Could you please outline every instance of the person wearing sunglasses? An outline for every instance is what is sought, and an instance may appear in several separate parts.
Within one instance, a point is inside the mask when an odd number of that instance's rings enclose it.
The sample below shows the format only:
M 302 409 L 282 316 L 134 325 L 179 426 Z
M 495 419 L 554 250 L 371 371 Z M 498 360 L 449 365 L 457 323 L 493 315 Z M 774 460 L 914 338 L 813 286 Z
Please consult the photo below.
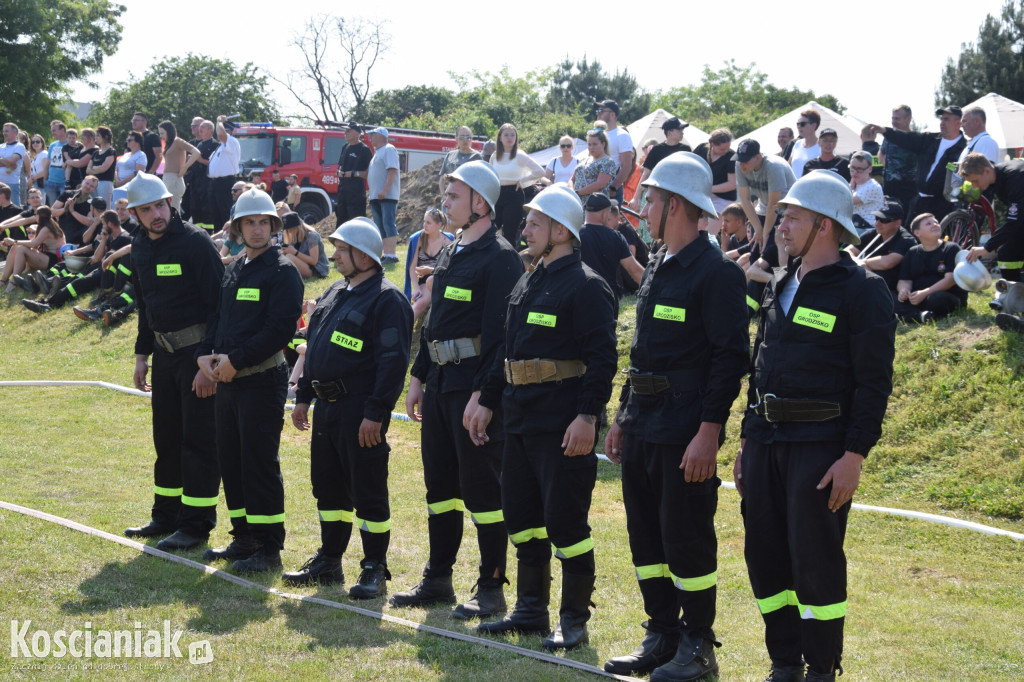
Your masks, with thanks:
M 811 108 L 801 112 L 797 124 L 797 132 L 799 139 L 794 144 L 789 160 L 795 177 L 799 179 L 803 174 L 803 168 L 805 163 L 821 154 L 821 150 L 818 140 L 817 133 L 821 120 L 820 114 Z
M 550 161 L 545 167 L 545 179 L 541 182 L 548 185 L 560 183 L 570 184 L 579 161 L 573 155 L 575 143 L 572 137 L 564 134 L 559 140 L 559 155 Z
M 45 145 L 45 141 L 39 135 L 32 136 L 26 158 L 29 162 L 29 168 L 28 185 L 34 187 L 43 189 L 48 172 L 48 163 L 49 156 Z
M 832 128 L 826 128 L 821 133 L 818 141 L 821 151 L 820 155 L 807 161 L 803 167 L 802 175 L 806 175 L 813 170 L 832 170 L 849 182 L 850 178 L 849 162 L 844 158 L 835 154 L 838 138 L 837 132 Z M 869 160 L 868 169 L 870 174 L 871 165 Z
M 445 178 L 457 168 L 467 162 L 485 159 L 482 155 L 472 147 L 472 130 L 466 126 L 460 126 L 456 132 L 457 147 L 447 153 L 442 165 L 438 181 L 439 191 L 443 198 L 447 182 Z

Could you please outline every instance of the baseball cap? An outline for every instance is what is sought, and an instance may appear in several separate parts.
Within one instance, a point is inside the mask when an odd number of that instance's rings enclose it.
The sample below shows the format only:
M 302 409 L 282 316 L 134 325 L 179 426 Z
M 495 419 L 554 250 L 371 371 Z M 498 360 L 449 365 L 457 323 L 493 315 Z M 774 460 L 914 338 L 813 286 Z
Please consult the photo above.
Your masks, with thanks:
M 897 200 L 886 197 L 883 208 L 872 213 L 875 218 L 888 222 L 896 220 L 903 221 L 905 214 L 902 204 Z
M 756 139 L 746 139 L 741 142 L 737 148 L 736 159 L 741 162 L 745 162 L 749 161 L 760 154 L 760 146 Z
M 689 125 L 686 121 L 681 121 L 678 117 L 672 117 L 663 122 L 661 127 L 663 131 L 674 129 L 682 130 Z
M 837 138 L 839 137 L 835 129 L 831 128 L 826 128 L 817 134 L 819 138 L 827 135 L 831 135 Z
M 619 106 L 617 102 L 613 100 L 608 99 L 600 102 L 594 102 L 594 108 L 604 108 L 609 109 L 617 115 L 620 113 Z
M 297 212 L 287 212 L 282 217 L 283 228 L 286 229 L 294 228 L 299 226 L 301 222 L 301 218 Z
M 593 193 L 588 196 L 584 205 L 584 206 L 587 211 L 595 212 L 603 210 L 611 206 L 611 201 L 607 195 L 600 193 Z
M 959 118 L 962 118 L 962 111 L 961 107 L 954 105 L 947 105 L 947 106 L 937 109 L 935 113 L 936 116 L 940 116 L 945 113 L 951 114 Z
M 382 126 L 374 128 L 369 132 L 379 134 L 388 139 L 389 135 L 387 128 Z

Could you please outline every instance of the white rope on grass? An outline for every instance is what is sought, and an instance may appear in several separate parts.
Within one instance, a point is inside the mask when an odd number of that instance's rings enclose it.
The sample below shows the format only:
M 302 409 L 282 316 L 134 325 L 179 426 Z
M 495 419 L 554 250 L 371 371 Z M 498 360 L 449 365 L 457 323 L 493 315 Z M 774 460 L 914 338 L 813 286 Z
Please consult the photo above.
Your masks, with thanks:
M 851 506 L 855 510 L 875 512 L 914 519 L 982 533 L 990 535 L 1007 537 L 1019 541 L 1024 541 L 1024 533 L 1019 533 L 970 521 L 953 518 L 931 513 L 855 503 Z M 151 394 L 136 389 L 100 381 L 0 381 L 0 387 L 7 386 L 66 386 L 70 385 L 95 386 L 106 388 L 133 395 L 147 397 Z M 392 420 L 412 421 L 407 414 L 392 412 Z M 730 482 L 722 482 L 723 487 L 735 490 L 735 484 Z M 603 454 L 598 453 L 597 457 L 605 461 L 611 461 Z M 293 409 L 294 405 L 288 404 L 285 409 Z
M 219 569 L 173 554 L 163 551 L 151 546 L 48 513 L 0 500 L 0 508 L 55 524 L 131 548 L 150 555 L 198 570 L 206 574 L 246 588 L 255 589 L 285 599 L 315 604 L 364 616 L 415 630 L 471 644 L 495 649 L 596 675 L 614 679 L 641 682 L 636 678 L 610 674 L 599 668 L 577 661 L 509 644 L 501 641 L 448 630 L 366 609 L 317 597 L 286 592 L 256 583 Z

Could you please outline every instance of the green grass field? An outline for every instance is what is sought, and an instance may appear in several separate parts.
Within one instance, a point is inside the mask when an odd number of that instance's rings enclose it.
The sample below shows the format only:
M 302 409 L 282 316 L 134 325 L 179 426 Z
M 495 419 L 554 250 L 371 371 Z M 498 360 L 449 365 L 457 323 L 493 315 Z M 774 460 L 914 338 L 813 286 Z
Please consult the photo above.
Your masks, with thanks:
M 282 599 L 47 522 L 0 509 L 0 626 L 32 619 L 30 632 L 83 629 L 160 629 L 164 620 L 181 631 L 182 659 L 13 659 L 10 644 L 0 640 L 0 678 L 118 678 L 232 679 L 556 680 L 584 678 L 584 673 L 321 606 Z M 984 294 L 974 294 L 968 311 L 936 326 L 898 329 L 895 389 L 881 442 L 867 461 L 857 502 L 939 513 L 1024 532 L 1023 409 L 1024 339 L 995 329 Z M 851 680 L 1007 680 L 1024 678 L 1024 546 L 1020 541 L 855 510 L 847 537 L 850 589 L 844 665 Z M 146 519 L 151 499 L 152 450 L 148 400 L 99 388 L 0 388 L 0 498 L 117 534 Z M 80 379 L 131 385 L 134 321 L 114 330 L 79 322 L 68 309 L 37 317 L 9 297 L 0 299 L 1 380 Z M 628 553 L 618 468 L 602 461 L 591 516 L 599 570 L 590 645 L 567 655 L 592 666 L 632 649 L 642 635 L 640 601 Z M 756 680 L 767 673 L 761 623 L 746 577 L 738 494 L 722 489 L 717 520 L 720 543 L 718 636 L 722 680 Z M 426 519 L 417 425 L 394 421 L 390 435 L 393 530 L 389 560 L 395 592 L 416 583 L 426 557 Z M 287 570 L 299 566 L 318 546 L 317 516 L 308 481 L 308 436 L 287 424 L 282 442 L 288 536 L 284 558 Z M 379 601 L 357 605 L 457 632 L 473 633 L 441 609 L 394 610 Z M 478 558 L 470 523 L 456 572 L 457 593 L 468 597 Z M 738 400 L 720 463 L 720 476 L 728 481 L 737 448 Z M 620 357 L 625 364 L 632 327 L 633 301 L 626 300 L 620 318 Z M 185 644 L 209 640 L 215 660 L 190 666 Z M 296 591 L 349 604 L 344 587 Z M 353 544 L 343 563 L 350 583 L 358 575 L 359 546 Z M 210 542 L 221 545 L 229 539 L 223 517 Z M 539 637 L 508 640 L 539 652 Z M 46 665 L 46 670 L 16 670 L 22 664 Z M 322 283 L 306 288 L 311 298 L 325 287 Z M 273 575 L 257 581 L 283 588 Z M 557 612 L 557 578 L 551 613 Z M 124 671 L 101 666 L 128 663 Z M 198 561 L 201 549 L 183 554 Z M 401 282 L 399 267 L 388 274 Z

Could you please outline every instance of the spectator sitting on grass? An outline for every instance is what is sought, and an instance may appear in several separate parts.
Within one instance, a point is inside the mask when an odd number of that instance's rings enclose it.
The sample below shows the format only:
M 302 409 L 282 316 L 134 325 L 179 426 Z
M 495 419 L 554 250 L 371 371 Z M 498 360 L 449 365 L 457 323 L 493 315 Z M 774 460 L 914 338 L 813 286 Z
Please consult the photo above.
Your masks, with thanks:
M 24 240 L 29 239 L 28 227 L 36 223 L 36 213 L 42 202 L 42 191 L 36 188 L 29 188 L 28 193 L 28 206 L 23 210 L 11 202 L 11 188 L 4 183 L 0 183 L 0 216 L 10 214 L 10 216 L 0 222 L 0 238 L 7 237 L 17 240 Z M 6 247 L 1 250 L 6 252 Z
M 282 217 L 283 226 L 282 235 L 282 253 L 295 265 L 303 279 L 318 278 L 325 278 L 329 271 L 329 264 L 322 239 L 316 230 L 303 222 L 297 213 L 289 212 Z
M 967 303 L 967 292 L 958 287 L 953 276 L 959 246 L 954 243 L 942 240 L 942 229 L 938 220 L 929 212 L 916 217 L 911 224 L 911 231 L 921 244 L 911 247 L 900 264 L 899 280 L 897 284 L 897 299 L 894 305 L 896 316 L 905 321 L 923 323 L 944 317 Z
M 721 212 L 721 220 L 722 226 L 720 246 L 725 255 L 745 268 L 749 266 L 749 257 L 750 247 L 745 213 L 741 204 L 734 202 L 725 207 Z
M 44 206 L 38 209 L 36 213 L 38 229 L 36 236 L 30 240 L 15 240 L 9 237 L 3 238 L 3 244 L 10 249 L 0 279 L 0 286 L 5 287 L 5 292 L 10 293 L 14 291 L 16 282 L 26 281 L 20 276 L 35 270 L 47 270 L 57 264 L 59 250 L 65 243 L 63 231 L 53 219 L 51 209 Z M 31 287 L 22 285 L 26 290 L 33 291 Z

